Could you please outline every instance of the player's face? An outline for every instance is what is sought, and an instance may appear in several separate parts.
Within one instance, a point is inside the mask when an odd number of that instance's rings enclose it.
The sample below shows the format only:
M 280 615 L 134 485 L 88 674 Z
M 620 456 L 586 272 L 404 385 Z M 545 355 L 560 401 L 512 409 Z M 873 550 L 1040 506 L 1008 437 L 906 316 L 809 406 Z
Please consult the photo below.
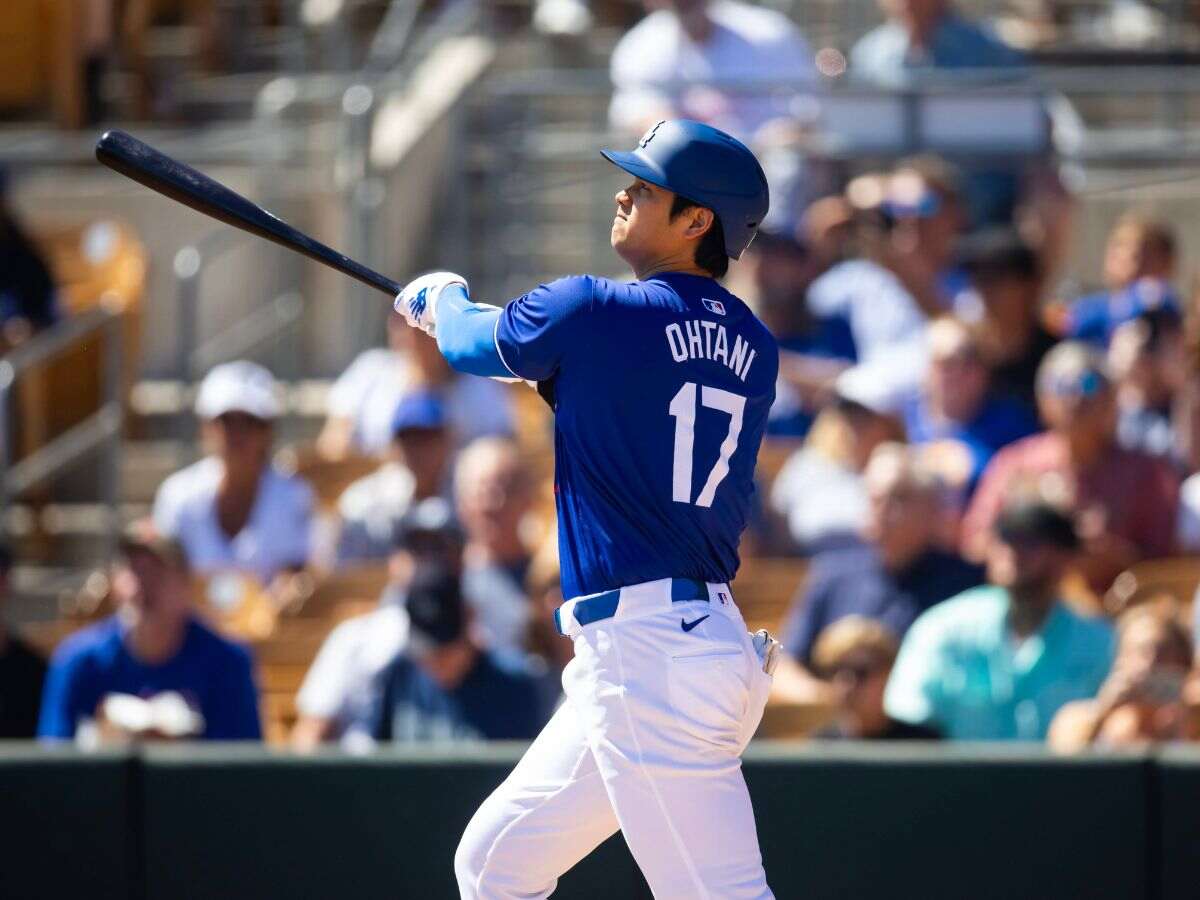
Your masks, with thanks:
M 611 246 L 637 272 L 647 261 L 669 258 L 679 251 L 679 239 L 670 216 L 675 194 L 637 178 L 615 195 L 616 210 L 610 236 Z

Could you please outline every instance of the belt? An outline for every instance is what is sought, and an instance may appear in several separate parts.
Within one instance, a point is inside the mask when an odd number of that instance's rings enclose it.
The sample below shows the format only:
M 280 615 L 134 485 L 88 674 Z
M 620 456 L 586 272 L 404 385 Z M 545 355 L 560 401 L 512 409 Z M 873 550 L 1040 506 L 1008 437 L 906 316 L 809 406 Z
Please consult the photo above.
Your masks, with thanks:
M 662 608 L 669 595 L 669 603 L 696 602 L 710 602 L 710 585 L 701 580 L 676 578 L 626 587 L 568 601 L 554 611 L 555 626 L 561 635 L 573 635 L 581 627 L 616 616 L 622 604 L 622 592 L 626 593 L 626 606 L 636 605 L 649 611 Z M 725 594 L 719 594 L 722 604 L 732 601 L 726 585 L 717 585 Z M 633 609 L 624 609 L 623 612 L 632 613 Z

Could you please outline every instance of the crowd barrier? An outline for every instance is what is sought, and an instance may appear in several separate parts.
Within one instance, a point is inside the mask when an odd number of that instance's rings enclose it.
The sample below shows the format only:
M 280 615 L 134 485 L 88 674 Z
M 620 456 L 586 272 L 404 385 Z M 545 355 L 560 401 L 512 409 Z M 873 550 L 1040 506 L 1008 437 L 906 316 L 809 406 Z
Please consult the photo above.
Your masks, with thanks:
M 364 757 L 332 754 L 296 756 L 254 747 L 153 748 L 89 753 L 0 743 L 0 898 L 109 900 L 399 898 L 454 899 L 452 857 L 458 836 L 478 802 L 508 773 L 521 748 L 507 745 L 440 753 L 388 750 Z M 1200 753 L 1183 750 L 1057 759 L 1037 749 L 831 745 L 782 746 L 765 743 L 752 748 L 745 765 L 768 875 L 779 899 L 900 898 L 1184 900 L 1200 891 Z M 575 900 L 639 900 L 651 897 L 618 835 L 563 878 L 555 896 Z

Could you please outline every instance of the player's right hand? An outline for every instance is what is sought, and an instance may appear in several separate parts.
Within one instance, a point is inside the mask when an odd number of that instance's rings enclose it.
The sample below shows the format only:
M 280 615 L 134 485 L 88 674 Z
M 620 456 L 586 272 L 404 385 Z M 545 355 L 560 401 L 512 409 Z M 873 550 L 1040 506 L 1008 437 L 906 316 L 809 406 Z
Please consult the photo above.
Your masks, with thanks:
M 459 275 L 449 272 L 430 272 L 410 281 L 394 301 L 394 309 L 402 315 L 410 325 L 432 336 L 436 330 L 436 308 L 437 300 L 446 287 L 455 284 L 461 285 L 463 289 L 469 291 L 467 280 Z

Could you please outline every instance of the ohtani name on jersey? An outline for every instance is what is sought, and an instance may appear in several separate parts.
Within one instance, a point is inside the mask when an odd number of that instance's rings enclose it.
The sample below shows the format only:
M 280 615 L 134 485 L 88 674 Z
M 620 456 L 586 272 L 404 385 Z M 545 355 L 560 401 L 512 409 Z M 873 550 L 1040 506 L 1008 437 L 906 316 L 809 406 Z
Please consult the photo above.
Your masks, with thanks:
M 665 334 L 673 359 L 677 362 L 684 362 L 693 359 L 706 359 L 726 365 L 744 382 L 756 355 L 756 351 L 739 335 L 735 334 L 731 345 L 725 327 L 715 322 L 703 320 L 686 320 L 682 324 L 672 323 L 666 327 Z

